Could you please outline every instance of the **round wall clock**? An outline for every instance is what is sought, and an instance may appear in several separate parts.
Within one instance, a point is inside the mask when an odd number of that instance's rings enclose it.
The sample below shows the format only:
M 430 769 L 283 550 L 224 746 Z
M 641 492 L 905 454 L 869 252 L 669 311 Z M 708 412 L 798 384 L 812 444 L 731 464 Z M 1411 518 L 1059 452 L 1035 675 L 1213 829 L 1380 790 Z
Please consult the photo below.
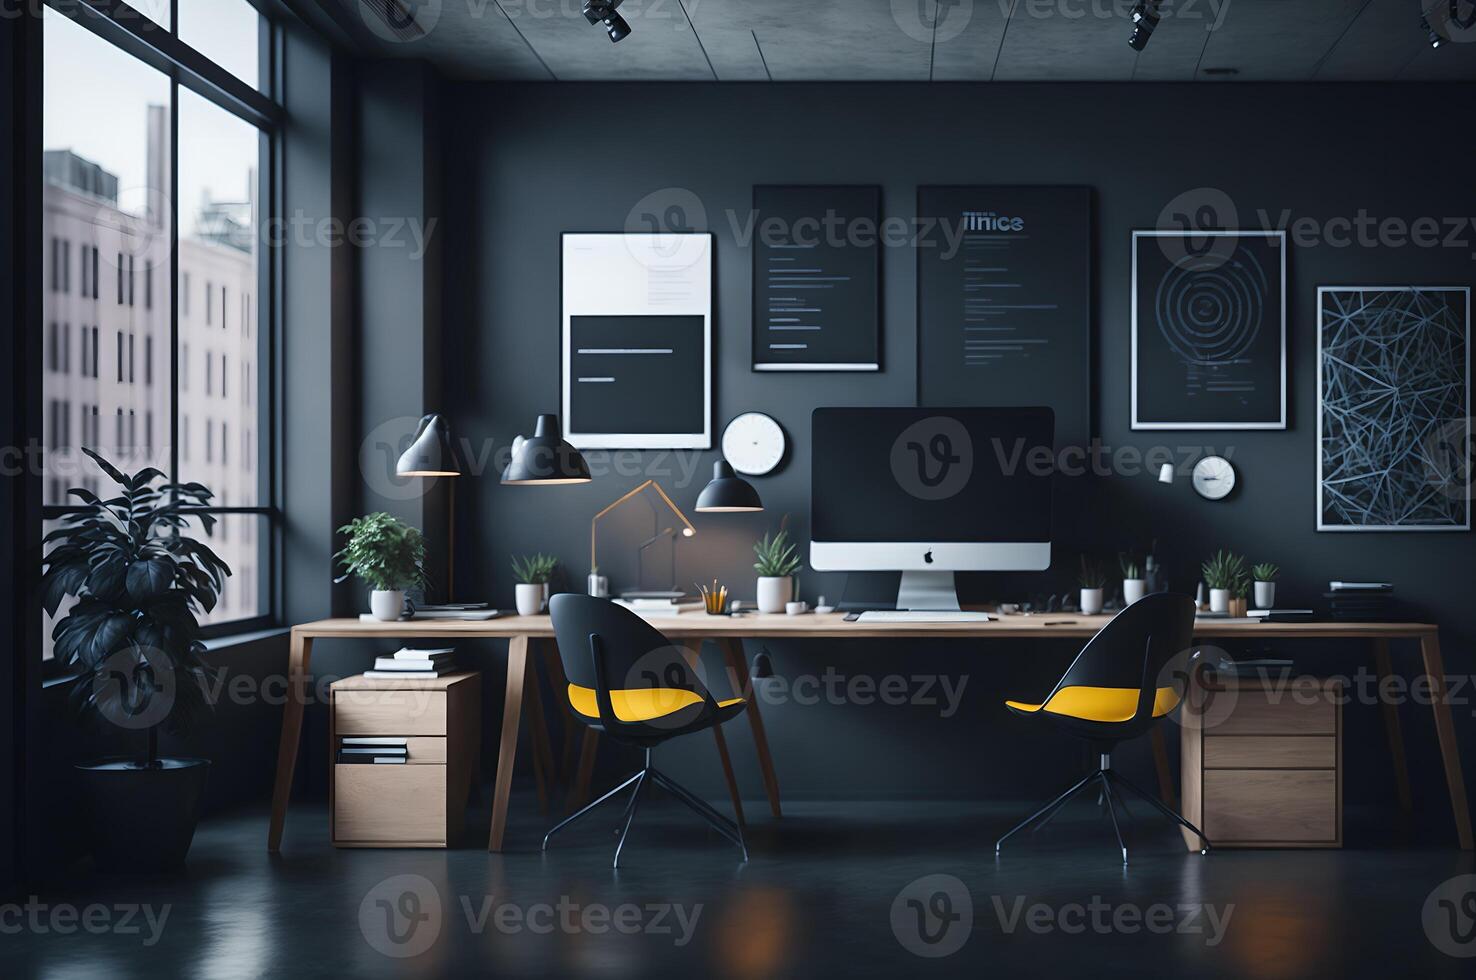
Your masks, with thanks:
M 763 476 L 775 470 L 784 457 L 787 441 L 784 431 L 772 417 L 758 412 L 749 412 L 737 416 L 730 421 L 724 431 L 721 442 L 723 456 L 736 472 L 752 476 Z
M 1228 460 L 1219 456 L 1206 456 L 1197 462 L 1192 471 L 1192 483 L 1195 490 L 1207 500 L 1221 500 L 1230 494 L 1236 483 L 1236 472 Z

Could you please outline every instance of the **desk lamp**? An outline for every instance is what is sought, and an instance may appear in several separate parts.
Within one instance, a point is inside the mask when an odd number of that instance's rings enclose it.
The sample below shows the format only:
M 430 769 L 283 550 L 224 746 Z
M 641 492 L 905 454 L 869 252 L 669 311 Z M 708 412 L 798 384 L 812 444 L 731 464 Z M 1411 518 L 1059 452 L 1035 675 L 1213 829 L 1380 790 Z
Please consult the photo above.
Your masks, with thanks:
M 607 583 L 602 581 L 603 577 L 598 575 L 597 552 L 597 523 L 604 517 L 641 493 L 651 487 L 683 525 L 680 533 L 682 537 L 693 537 L 697 531 L 689 520 L 654 479 L 648 479 L 601 510 L 592 518 L 590 526 L 590 537 L 591 551 L 590 594 L 602 598 L 607 592 Z M 659 528 L 654 535 L 640 546 L 639 558 L 643 561 L 646 548 L 668 534 L 675 535 L 675 528 L 669 527 L 663 530 Z M 673 545 L 673 587 L 675 584 L 675 554 Z

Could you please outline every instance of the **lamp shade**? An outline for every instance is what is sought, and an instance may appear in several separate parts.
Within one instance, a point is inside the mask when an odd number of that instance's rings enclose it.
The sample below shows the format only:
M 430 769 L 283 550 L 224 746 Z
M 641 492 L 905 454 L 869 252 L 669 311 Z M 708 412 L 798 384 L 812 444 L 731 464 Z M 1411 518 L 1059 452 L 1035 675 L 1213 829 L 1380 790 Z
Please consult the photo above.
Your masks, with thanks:
M 502 476 L 501 483 L 508 485 L 558 485 L 590 482 L 592 478 L 586 462 L 578 450 L 562 438 L 558 417 L 551 413 L 538 416 L 534 436 L 524 440 L 515 449 L 512 457 Z
M 738 512 L 755 512 L 764 510 L 761 499 L 752 485 L 737 476 L 730 464 L 721 459 L 714 463 L 712 480 L 700 494 L 695 508 L 698 512 L 711 513 Z
M 461 475 L 462 469 L 456 455 L 449 427 L 439 414 L 427 414 L 421 418 L 412 443 L 399 458 L 396 465 L 396 473 L 400 476 L 435 477 L 443 476 L 452 477 Z

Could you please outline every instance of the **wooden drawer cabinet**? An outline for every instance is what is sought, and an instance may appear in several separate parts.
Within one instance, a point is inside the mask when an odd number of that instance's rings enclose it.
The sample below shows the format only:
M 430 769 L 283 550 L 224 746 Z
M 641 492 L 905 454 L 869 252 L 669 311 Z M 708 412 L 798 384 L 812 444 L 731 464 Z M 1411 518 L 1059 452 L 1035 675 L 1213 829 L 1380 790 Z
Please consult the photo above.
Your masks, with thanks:
M 330 830 L 335 847 L 445 847 L 455 842 L 462 828 L 470 782 L 478 768 L 477 749 L 480 743 L 480 677 L 476 672 L 463 672 L 431 680 L 346 678 L 330 686 Z M 408 760 L 403 764 L 341 764 L 336 762 L 343 737 L 406 738 Z
M 1341 687 L 1336 681 L 1316 681 L 1305 677 L 1284 682 L 1229 678 L 1192 686 L 1181 732 L 1183 801 L 1185 818 L 1201 828 L 1214 847 L 1338 847 L 1342 845 Z M 1199 839 L 1184 831 L 1186 846 L 1197 851 Z

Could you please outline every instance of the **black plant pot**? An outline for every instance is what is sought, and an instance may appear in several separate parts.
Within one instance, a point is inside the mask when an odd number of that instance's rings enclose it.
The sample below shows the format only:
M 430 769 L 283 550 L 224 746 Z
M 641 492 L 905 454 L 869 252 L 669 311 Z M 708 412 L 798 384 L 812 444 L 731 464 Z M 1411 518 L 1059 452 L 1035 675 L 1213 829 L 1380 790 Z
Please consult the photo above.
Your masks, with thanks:
M 96 865 L 100 871 L 150 873 L 177 870 L 184 864 L 202 809 L 210 761 L 196 758 L 168 758 L 159 760 L 159 768 L 143 768 L 132 758 L 111 757 L 76 765 L 91 806 L 92 821 L 91 841 Z

